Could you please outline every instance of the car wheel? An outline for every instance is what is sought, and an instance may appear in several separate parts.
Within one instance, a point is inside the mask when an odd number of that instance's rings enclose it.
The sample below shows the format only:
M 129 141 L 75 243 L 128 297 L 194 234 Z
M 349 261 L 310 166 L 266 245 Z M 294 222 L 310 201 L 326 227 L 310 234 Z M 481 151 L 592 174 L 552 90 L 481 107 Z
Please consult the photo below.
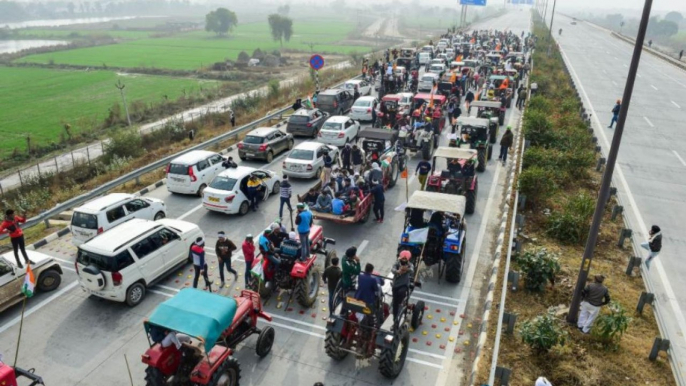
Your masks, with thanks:
M 243 156 L 239 156 L 239 159 L 242 161 L 246 161 L 247 158 Z
M 197 192 L 197 194 L 199 197 L 203 197 L 203 193 L 205 189 L 207 186 L 206 184 L 202 184 L 199 188 Z
M 278 181 L 276 181 L 273 186 L 272 190 L 272 194 L 278 194 L 280 191 L 280 182 Z
M 130 307 L 134 307 L 138 305 L 142 301 L 145 296 L 146 290 L 145 286 L 142 283 L 138 282 L 129 287 L 126 292 L 126 302 Z
M 294 146 L 294 141 L 292 140 L 291 139 L 288 143 L 288 150 L 291 150 Z
M 39 290 L 43 292 L 47 292 L 52 291 L 59 287 L 61 280 L 61 275 L 56 271 L 51 269 L 43 272 L 38 279 L 37 286 Z
M 162 211 L 160 211 L 156 213 L 154 217 L 154 221 L 155 219 L 156 221 L 162 219 L 166 217 L 166 214 Z
M 322 173 L 322 168 L 320 168 L 322 167 L 318 168 L 313 177 L 314 178 L 320 178 L 320 177 Z
M 271 163 L 273 160 L 273 152 L 271 151 L 270 150 L 267 154 L 266 159 L 267 163 Z
M 249 204 L 247 200 L 242 202 L 239 208 L 239 213 L 240 215 L 244 215 L 248 213 L 249 209 Z

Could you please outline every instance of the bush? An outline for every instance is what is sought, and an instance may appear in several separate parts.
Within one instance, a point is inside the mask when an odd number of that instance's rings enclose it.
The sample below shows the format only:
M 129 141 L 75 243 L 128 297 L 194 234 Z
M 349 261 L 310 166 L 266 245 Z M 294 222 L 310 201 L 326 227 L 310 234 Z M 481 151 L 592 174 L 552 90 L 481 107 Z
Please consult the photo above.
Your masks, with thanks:
M 525 321 L 521 324 L 520 331 L 522 341 L 528 345 L 538 354 L 544 354 L 557 345 L 564 346 L 568 337 L 568 333 L 561 327 L 560 323 L 551 312 L 546 313 L 548 314 L 540 315 L 533 319 Z
M 518 188 L 522 194 L 526 195 L 528 201 L 536 203 L 544 201 L 552 195 L 557 188 L 554 175 L 550 170 L 537 166 L 532 166 L 524 170 L 523 170 L 518 179 Z
M 268 97 L 271 99 L 276 98 L 279 96 L 280 84 L 278 80 L 277 79 L 273 79 L 268 82 Z
M 253 51 L 252 58 L 253 58 L 261 60 L 264 58 L 265 54 L 258 48 L 257 48 Z
M 245 51 L 241 51 L 238 56 L 237 58 L 237 62 L 240 63 L 248 63 L 250 59 L 250 57 Z
M 616 350 L 618 347 L 618 343 L 624 333 L 628 328 L 628 326 L 632 319 L 627 315 L 625 310 L 620 303 L 613 301 L 609 306 L 610 314 L 602 314 L 596 319 L 591 332 L 594 337 L 596 338 L 605 346 Z
M 361 64 L 363 59 L 363 55 L 354 50 L 350 52 L 349 55 L 354 65 L 356 65 L 356 66 Z
M 550 120 L 548 116 L 549 112 L 547 112 L 536 110 L 528 110 L 525 112 L 524 123 L 524 130 L 525 138 L 530 141 L 532 146 L 542 146 L 546 147 L 554 144 L 557 140 L 557 136 L 553 130 L 552 122 Z
M 560 270 L 560 265 L 557 257 L 553 254 L 549 253 L 543 248 L 537 251 L 526 251 L 523 255 L 516 257 L 516 262 L 525 274 L 525 286 L 528 290 L 536 292 L 541 292 L 545 290 L 546 283 L 549 282 L 554 285 L 556 276 Z
M 595 209 L 595 199 L 586 193 L 581 193 L 570 198 L 565 205 L 562 211 L 553 212 L 549 218 L 546 225 L 546 234 L 564 243 L 582 243 L 588 234 L 590 227 L 590 221 Z
M 552 107 L 551 104 L 547 98 L 541 95 L 536 95 L 531 98 L 528 104 L 528 110 L 539 110 L 543 112 L 547 112 L 551 110 Z
M 137 129 L 133 128 L 134 129 L 128 129 L 120 130 L 111 136 L 110 140 L 104 145 L 104 161 L 107 165 L 113 160 L 117 158 L 135 158 L 142 154 L 142 140 L 140 134 Z

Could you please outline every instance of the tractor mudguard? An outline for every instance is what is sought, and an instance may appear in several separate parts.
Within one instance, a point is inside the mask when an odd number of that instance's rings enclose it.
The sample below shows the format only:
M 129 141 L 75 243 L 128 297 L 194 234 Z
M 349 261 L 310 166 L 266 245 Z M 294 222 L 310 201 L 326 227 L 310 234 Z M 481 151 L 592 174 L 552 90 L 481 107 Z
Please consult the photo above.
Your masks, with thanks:
M 230 357 L 233 352 L 231 348 L 215 345 L 210 351 L 194 368 L 191 373 L 190 381 L 198 385 L 206 385 L 211 380 L 212 376 L 223 363 L 226 360 Z
M 387 342 L 385 341 L 386 336 L 391 336 L 394 340 L 395 338 L 393 332 L 381 330 L 378 330 L 377 334 L 376 335 L 375 344 L 377 349 L 390 348 L 394 347 L 393 346 L 393 341 Z
M 313 265 L 316 259 L 316 254 L 309 259 L 305 261 L 301 261 L 299 260 L 295 262 L 291 271 L 291 277 L 299 279 L 302 279 L 306 277 L 308 271 Z
M 477 182 L 477 178 L 476 176 L 472 176 L 471 179 L 468 189 L 469 190 L 475 190 Z
M 163 348 L 161 344 L 157 343 L 146 351 L 142 356 L 142 362 L 147 365 L 158 369 L 166 376 L 174 374 L 177 370 L 181 360 L 181 351 L 177 349 L 175 345 L 170 345 L 169 347 Z
M 343 335 L 343 332 L 345 324 L 345 319 L 344 321 L 341 317 L 335 316 L 330 316 L 329 318 L 329 322 L 327 322 L 327 331 L 331 331 L 331 332 Z
M 0 384 L 10 386 L 18 386 L 14 369 L 10 366 L 5 364 L 0 363 Z

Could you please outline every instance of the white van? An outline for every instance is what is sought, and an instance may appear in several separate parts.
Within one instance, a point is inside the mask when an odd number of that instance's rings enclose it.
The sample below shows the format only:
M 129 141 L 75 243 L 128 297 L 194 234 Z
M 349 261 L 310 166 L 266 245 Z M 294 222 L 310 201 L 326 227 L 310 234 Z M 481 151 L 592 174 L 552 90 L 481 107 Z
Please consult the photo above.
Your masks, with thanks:
M 418 60 L 420 65 L 423 65 L 427 63 L 431 60 L 431 53 L 427 52 L 420 52 L 419 55 Z
M 163 201 L 155 198 L 145 197 L 139 197 L 131 194 L 121 193 L 112 193 L 89 202 L 75 209 L 71 219 L 70 228 L 72 235 L 72 244 L 77 246 L 106 231 L 132 218 L 139 218 L 151 220 L 158 220 L 166 217 L 166 207 Z
M 78 247 L 75 265 L 79 283 L 83 290 L 91 295 L 119 302 L 125 302 L 132 307 L 138 305 L 143 299 L 148 288 L 188 261 L 190 249 L 198 237 L 204 237 L 203 233 L 197 225 L 186 221 L 167 219 L 156 221 L 132 219 L 94 238 Z
M 227 168 L 223 164 L 225 160 L 220 154 L 214 152 L 201 150 L 195 150 L 180 156 L 175 159 L 168 165 L 166 182 L 167 190 L 172 193 L 191 194 L 195 194 L 202 197 L 202 192 L 217 175 Z

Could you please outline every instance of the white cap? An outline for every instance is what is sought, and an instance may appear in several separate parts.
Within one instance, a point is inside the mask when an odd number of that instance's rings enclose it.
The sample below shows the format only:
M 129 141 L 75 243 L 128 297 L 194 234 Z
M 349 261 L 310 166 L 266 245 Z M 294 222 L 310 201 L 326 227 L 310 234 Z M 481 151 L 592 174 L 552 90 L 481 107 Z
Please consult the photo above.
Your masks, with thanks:
M 296 240 L 296 233 L 294 231 L 290 231 L 292 232 L 289 232 L 289 239 L 292 240 Z
M 540 377 L 536 380 L 535 385 L 536 386 L 552 386 L 552 384 L 544 377 Z

